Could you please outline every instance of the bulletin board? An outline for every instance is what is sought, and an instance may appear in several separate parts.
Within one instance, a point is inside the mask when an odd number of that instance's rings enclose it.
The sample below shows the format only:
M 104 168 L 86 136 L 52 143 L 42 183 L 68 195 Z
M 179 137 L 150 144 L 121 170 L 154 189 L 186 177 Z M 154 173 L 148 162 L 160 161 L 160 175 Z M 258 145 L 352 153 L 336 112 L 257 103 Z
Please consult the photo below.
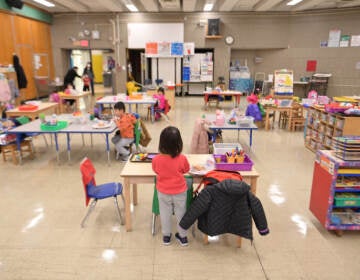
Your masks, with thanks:
M 213 82 L 213 68 L 212 53 L 196 53 L 192 56 L 185 56 L 183 60 L 183 81 L 196 82 Z
M 278 95 L 289 96 L 293 95 L 293 70 L 282 69 L 280 70 L 275 70 L 274 73 L 274 89 L 275 95 Z

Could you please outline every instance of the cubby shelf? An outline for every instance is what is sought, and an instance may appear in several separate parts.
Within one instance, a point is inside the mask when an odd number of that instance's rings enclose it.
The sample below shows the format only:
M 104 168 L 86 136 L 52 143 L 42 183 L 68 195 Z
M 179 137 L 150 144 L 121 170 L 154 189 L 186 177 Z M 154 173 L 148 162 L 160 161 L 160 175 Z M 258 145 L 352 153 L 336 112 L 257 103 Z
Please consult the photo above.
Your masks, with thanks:
M 345 161 L 335 156 L 334 151 L 328 150 L 318 150 L 316 153 L 316 159 L 314 165 L 314 169 L 309 209 L 325 228 L 329 230 L 335 230 L 339 232 L 343 230 L 360 230 L 360 215 L 358 203 L 358 198 L 360 201 L 360 186 L 357 178 L 360 172 L 360 161 Z M 352 186 L 340 187 L 344 181 L 351 182 Z M 347 196 L 338 197 L 337 195 L 343 195 L 343 193 L 349 193 L 350 198 Z M 356 205 L 348 205 L 353 203 Z
M 341 136 L 350 135 L 355 136 L 360 135 L 360 117 L 354 116 L 345 116 L 341 114 L 328 113 L 323 109 L 318 108 L 314 107 L 307 108 L 305 131 L 305 147 L 315 152 L 316 150 L 323 149 L 331 149 L 333 142 L 333 137 L 337 137 Z

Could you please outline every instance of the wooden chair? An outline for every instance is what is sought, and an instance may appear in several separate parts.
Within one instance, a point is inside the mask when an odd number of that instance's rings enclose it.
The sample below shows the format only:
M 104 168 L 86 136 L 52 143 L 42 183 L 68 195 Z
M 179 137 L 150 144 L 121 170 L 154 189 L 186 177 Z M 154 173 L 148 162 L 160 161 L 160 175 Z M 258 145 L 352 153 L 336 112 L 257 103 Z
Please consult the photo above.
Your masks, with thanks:
M 298 103 L 294 103 L 292 106 L 291 114 L 290 129 L 291 131 L 295 131 L 297 127 L 303 128 L 305 124 L 305 118 L 303 115 L 303 107 L 302 105 Z
M 6 162 L 8 156 L 10 155 L 12 159 L 14 164 L 17 165 L 18 163 L 17 152 L 18 154 L 17 146 L 16 142 L 2 146 L 0 146 L 1 147 L 1 151 L 3 155 L 3 161 Z M 33 160 L 34 156 L 34 152 L 32 143 L 32 139 L 25 139 L 21 142 L 20 147 L 20 153 L 22 158 L 24 152 L 28 152 L 30 156 Z

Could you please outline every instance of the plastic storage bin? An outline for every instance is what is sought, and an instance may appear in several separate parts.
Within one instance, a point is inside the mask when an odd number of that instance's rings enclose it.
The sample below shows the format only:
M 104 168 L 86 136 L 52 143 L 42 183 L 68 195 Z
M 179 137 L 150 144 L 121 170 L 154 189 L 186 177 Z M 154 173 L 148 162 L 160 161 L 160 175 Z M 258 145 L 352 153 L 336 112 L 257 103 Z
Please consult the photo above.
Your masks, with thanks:
M 57 121 L 57 124 L 55 125 L 51 125 L 47 123 L 43 124 L 40 125 L 41 130 L 44 131 L 57 131 L 63 129 L 67 127 L 68 123 L 67 121 Z
M 215 162 L 215 169 L 219 170 L 236 171 L 251 171 L 252 169 L 253 163 L 250 158 L 246 155 L 245 154 L 244 162 L 242 163 L 227 163 L 226 156 L 222 154 L 221 155 L 215 154 L 214 153 L 214 158 L 217 157 L 221 157 L 221 162 L 216 162 L 216 159 Z
M 360 196 L 355 195 L 355 194 L 348 193 L 344 193 L 340 195 L 335 195 L 335 206 L 343 207 L 350 206 L 360 206 Z
M 216 154 L 224 154 L 227 152 L 231 152 L 235 149 L 238 148 L 238 150 L 242 150 L 242 146 L 238 143 L 214 143 L 213 146 L 213 153 Z

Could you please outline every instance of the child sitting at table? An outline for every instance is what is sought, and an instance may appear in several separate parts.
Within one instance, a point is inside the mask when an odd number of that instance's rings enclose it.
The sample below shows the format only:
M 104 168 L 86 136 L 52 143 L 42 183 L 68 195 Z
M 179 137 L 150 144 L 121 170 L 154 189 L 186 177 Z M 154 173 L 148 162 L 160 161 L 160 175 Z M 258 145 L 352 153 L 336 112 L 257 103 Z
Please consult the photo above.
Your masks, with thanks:
M 161 113 L 165 114 L 165 115 L 170 111 L 171 107 L 165 97 L 165 92 L 163 87 L 159 87 L 156 94 L 153 95 L 154 98 L 157 99 L 157 103 L 154 108 L 155 114 L 155 120 L 157 120 L 161 118 Z
M 253 93 L 247 97 L 248 105 L 245 114 L 246 116 L 250 116 L 254 117 L 254 121 L 262 121 L 262 114 L 259 107 L 258 102 L 258 97 Z
M 117 152 L 116 159 L 119 159 L 123 161 L 127 161 L 130 154 L 129 147 L 134 141 L 134 128 L 136 121 L 136 119 L 134 115 L 125 112 L 125 106 L 123 102 L 117 102 L 114 106 L 115 119 L 114 120 L 119 130 L 117 133 L 117 137 L 113 137 L 112 141 L 115 145 L 116 150 Z

